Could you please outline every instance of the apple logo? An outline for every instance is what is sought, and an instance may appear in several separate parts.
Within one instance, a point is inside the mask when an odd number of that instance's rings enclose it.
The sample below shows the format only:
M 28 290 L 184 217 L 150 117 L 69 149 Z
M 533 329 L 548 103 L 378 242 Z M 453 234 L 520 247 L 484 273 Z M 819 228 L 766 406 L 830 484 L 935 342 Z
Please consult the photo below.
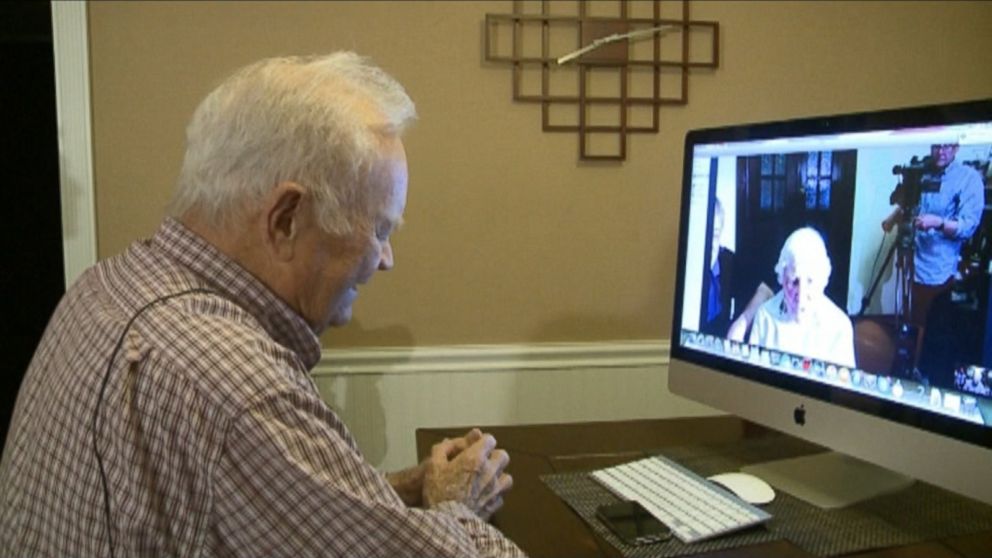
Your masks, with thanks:
M 806 412 L 804 407 L 801 403 L 794 411 L 794 420 L 796 424 L 801 426 L 805 425 L 806 417 Z

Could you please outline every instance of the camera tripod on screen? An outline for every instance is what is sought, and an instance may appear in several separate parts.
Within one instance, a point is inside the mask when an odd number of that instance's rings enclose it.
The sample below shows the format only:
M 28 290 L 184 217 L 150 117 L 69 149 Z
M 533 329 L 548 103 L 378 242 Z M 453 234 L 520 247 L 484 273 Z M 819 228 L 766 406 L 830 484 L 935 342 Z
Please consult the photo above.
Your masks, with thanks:
M 930 157 L 920 159 L 914 156 L 908 165 L 897 165 L 893 167 L 892 174 L 901 176 L 901 180 L 890 196 L 890 202 L 899 206 L 899 218 L 893 226 L 896 232 L 896 238 L 889 249 L 883 264 L 862 301 L 860 316 L 864 315 L 870 301 L 895 256 L 896 295 L 894 323 L 896 349 L 891 370 L 892 375 L 907 377 L 913 376 L 918 338 L 918 325 L 913 323 L 913 284 L 915 276 L 916 227 L 915 222 L 920 213 L 920 199 L 922 192 L 940 188 L 940 176 L 927 173 L 930 166 Z
M 913 222 L 919 210 L 910 211 L 895 227 L 897 237 L 890 247 L 882 267 L 878 272 L 864 298 L 859 316 L 864 316 L 871 299 L 895 256 L 896 294 L 894 324 L 896 336 L 896 352 L 891 371 L 894 375 L 907 377 L 911 375 L 914 364 L 915 350 L 917 338 L 917 327 L 912 324 L 912 287 L 915 270 L 915 228 Z

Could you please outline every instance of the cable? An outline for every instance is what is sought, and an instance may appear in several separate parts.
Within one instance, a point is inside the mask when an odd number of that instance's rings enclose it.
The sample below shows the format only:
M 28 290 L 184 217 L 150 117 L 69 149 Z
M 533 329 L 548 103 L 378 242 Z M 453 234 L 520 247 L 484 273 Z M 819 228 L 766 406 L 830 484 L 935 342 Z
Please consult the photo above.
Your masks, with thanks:
M 103 378 L 94 411 L 92 424 L 93 446 L 100 474 L 104 496 L 105 514 L 108 540 L 111 558 L 114 558 L 114 547 L 109 488 L 102 456 L 98 446 L 98 420 L 105 393 L 112 370 L 113 363 L 123 343 L 129 329 L 140 315 L 153 306 L 165 301 L 181 296 L 192 294 L 216 294 L 215 292 L 204 288 L 197 288 L 162 296 L 147 303 L 138 310 L 129 320 L 125 326 L 108 361 L 106 371 Z

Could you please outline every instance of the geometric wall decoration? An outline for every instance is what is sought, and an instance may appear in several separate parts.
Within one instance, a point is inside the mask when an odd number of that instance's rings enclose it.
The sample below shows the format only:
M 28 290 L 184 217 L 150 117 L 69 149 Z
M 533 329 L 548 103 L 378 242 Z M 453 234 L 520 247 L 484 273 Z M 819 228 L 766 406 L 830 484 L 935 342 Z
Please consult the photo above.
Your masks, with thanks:
M 579 160 L 622 161 L 626 159 L 628 134 L 658 133 L 660 126 L 660 106 L 687 104 L 690 70 L 718 68 L 719 58 L 719 26 L 717 22 L 691 20 L 689 0 L 618 1 L 612 0 L 584 1 L 514 0 L 512 14 L 486 14 L 484 38 L 485 60 L 512 65 L 512 88 L 514 101 L 542 104 L 542 130 L 549 132 L 567 132 L 579 134 Z

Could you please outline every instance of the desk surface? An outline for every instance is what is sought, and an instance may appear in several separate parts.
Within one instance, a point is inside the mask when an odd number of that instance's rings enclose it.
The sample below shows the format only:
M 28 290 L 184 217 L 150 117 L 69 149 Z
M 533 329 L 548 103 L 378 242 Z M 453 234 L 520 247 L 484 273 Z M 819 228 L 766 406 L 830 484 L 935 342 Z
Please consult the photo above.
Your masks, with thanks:
M 740 440 L 780 434 L 730 416 L 715 417 L 543 425 L 483 427 L 484 431 L 495 435 L 499 446 L 509 452 L 512 461 L 508 469 L 514 479 L 514 487 L 505 499 L 504 507 L 494 516 L 493 523 L 532 557 L 577 557 L 621 556 L 611 545 L 588 528 L 581 518 L 540 481 L 539 476 L 554 473 L 590 470 L 628 461 L 643 455 L 643 451 L 679 445 L 728 443 Z M 992 532 L 854 554 L 848 556 L 884 558 L 911 557 L 941 558 L 946 557 L 992 557 Z M 785 540 L 695 556 L 703 557 L 807 557 L 811 555 Z M 468 427 L 418 429 L 416 433 L 418 453 L 421 459 L 428 455 L 431 446 L 444 438 L 464 435 Z M 821 448 L 799 444 L 807 449 L 798 453 L 811 453 Z

